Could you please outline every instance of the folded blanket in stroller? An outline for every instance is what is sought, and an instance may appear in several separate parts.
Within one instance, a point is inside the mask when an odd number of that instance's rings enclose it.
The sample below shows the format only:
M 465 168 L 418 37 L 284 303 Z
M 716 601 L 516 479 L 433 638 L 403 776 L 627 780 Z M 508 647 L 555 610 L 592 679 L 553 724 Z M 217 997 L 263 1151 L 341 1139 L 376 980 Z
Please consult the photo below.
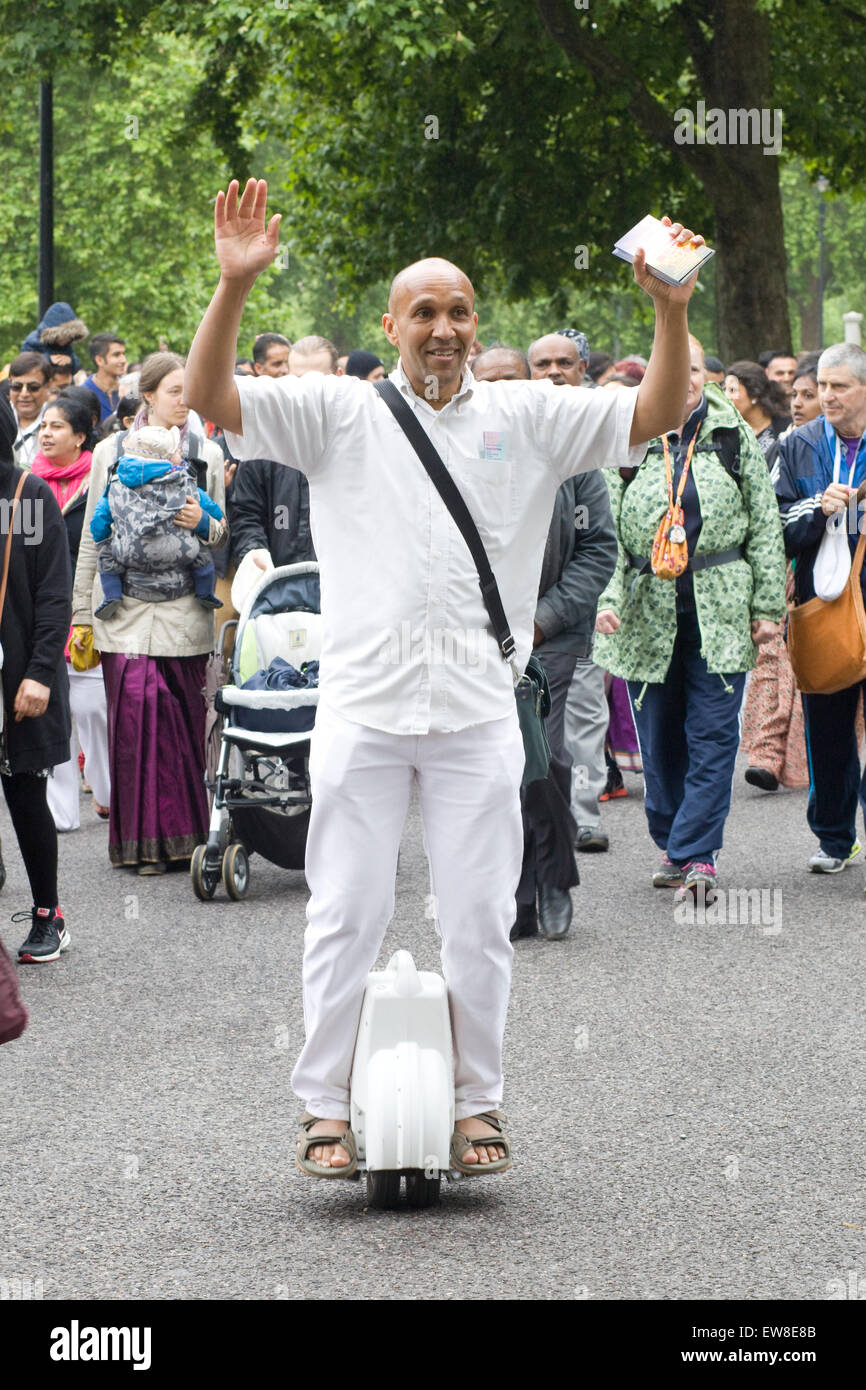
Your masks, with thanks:
M 315 721 L 316 705 L 293 705 L 289 708 L 247 708 L 241 705 L 233 705 L 234 722 L 242 728 L 269 733 L 300 732 L 312 729 Z M 303 663 L 300 671 L 281 657 L 274 657 L 268 666 L 258 669 L 240 688 L 246 691 L 257 690 L 296 692 L 305 689 L 318 689 L 319 661 Z

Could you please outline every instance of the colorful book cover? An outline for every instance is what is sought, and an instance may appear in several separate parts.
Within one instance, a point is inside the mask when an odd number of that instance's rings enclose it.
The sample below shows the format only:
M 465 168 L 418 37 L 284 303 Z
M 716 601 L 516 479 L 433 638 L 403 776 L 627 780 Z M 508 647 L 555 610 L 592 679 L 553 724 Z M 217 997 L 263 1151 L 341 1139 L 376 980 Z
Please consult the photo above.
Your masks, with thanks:
M 715 252 L 705 245 L 696 246 L 691 242 L 679 246 L 673 242 L 670 229 L 652 215 L 647 215 L 626 234 L 616 242 L 613 254 L 631 263 L 638 248 L 643 247 L 646 253 L 648 269 L 660 279 L 671 285 L 680 285 L 713 256 Z

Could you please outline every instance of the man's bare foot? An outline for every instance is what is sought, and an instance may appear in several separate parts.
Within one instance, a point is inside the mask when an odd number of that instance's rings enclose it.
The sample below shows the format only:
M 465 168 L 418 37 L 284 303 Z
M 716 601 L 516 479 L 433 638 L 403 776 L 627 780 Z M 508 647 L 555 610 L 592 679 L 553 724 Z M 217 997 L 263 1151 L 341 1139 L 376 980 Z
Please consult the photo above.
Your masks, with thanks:
M 488 1143 L 489 1144 L 477 1143 L 463 1153 L 461 1161 L 467 1164 L 496 1162 L 504 1156 L 505 1148 L 503 1141 Z M 480 1140 L 490 1136 L 496 1136 L 498 1132 L 493 1126 L 477 1117 L 469 1117 L 455 1122 L 455 1128 L 468 1138 Z
M 342 1145 L 333 1143 L 314 1146 L 308 1150 L 308 1158 L 312 1158 L 315 1162 L 325 1167 L 339 1168 L 348 1165 L 351 1160 L 349 1153 Z M 349 1127 L 349 1122 L 345 1120 L 336 1120 L 320 1119 L 308 1130 L 308 1135 L 312 1137 L 318 1134 L 326 1134 L 345 1133 Z

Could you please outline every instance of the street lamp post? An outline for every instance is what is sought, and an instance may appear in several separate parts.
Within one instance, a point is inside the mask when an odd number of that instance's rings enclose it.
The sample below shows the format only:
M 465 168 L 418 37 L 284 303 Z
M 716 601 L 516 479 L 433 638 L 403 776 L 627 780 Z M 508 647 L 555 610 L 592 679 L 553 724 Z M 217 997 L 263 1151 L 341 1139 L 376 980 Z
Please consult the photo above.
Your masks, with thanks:
M 38 283 L 39 313 L 40 320 L 54 299 L 54 211 L 53 186 L 53 83 L 48 79 L 40 83 L 39 111 L 40 125 L 40 197 Z
M 823 350 L 823 321 L 825 278 L 825 226 L 826 206 L 825 195 L 829 188 L 829 180 L 820 174 L 816 181 L 816 186 L 819 196 L 818 223 L 819 247 L 818 295 L 819 301 L 818 347 Z

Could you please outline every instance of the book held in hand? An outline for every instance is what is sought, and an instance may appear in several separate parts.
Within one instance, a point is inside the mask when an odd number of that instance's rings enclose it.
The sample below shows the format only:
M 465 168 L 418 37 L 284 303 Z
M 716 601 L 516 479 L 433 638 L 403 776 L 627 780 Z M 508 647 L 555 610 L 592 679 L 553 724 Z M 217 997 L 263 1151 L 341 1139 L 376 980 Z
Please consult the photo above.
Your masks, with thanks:
M 679 286 L 714 255 L 714 251 L 705 245 L 694 245 L 692 241 L 677 246 L 672 237 L 670 228 L 651 215 L 647 215 L 626 234 L 616 242 L 613 254 L 629 263 L 633 262 L 635 251 L 641 247 L 645 250 L 647 269 L 659 279 L 672 286 Z

